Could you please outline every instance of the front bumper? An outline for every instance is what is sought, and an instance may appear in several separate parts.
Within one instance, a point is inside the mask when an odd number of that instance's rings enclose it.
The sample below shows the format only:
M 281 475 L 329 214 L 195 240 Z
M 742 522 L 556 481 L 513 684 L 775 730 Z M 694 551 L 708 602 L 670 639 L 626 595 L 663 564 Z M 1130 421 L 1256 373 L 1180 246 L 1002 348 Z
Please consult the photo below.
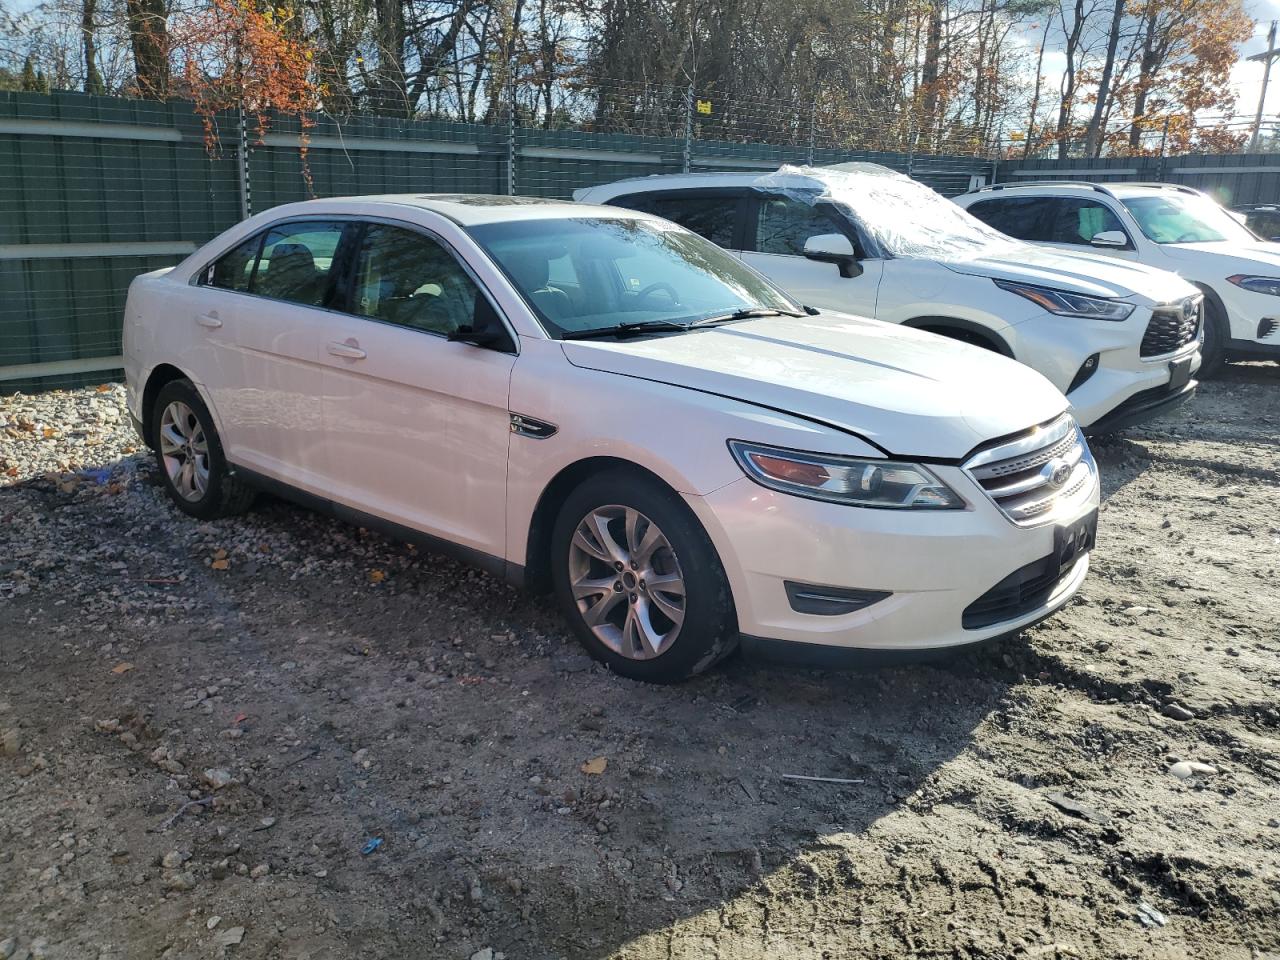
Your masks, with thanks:
M 1198 387 L 1198 381 L 1192 380 L 1178 388 L 1158 387 L 1136 394 L 1096 421 L 1088 428 L 1087 433 L 1094 436 L 1110 433 L 1153 419 L 1164 416 L 1183 405 L 1193 398 Z
M 960 467 L 931 465 L 932 469 L 970 504 L 966 509 L 951 511 L 907 511 L 877 510 L 813 501 L 770 491 L 744 478 L 703 497 L 685 497 L 713 540 L 730 581 L 741 633 L 758 647 L 760 639 L 849 650 L 919 651 L 971 644 L 1019 630 L 1059 610 L 1078 589 L 1088 571 L 1088 555 L 1081 557 L 1032 608 L 1020 609 L 1013 617 L 970 630 L 962 625 L 965 610 L 1016 571 L 1054 554 L 1056 527 L 1080 519 L 1098 506 L 1096 473 L 1087 489 L 1067 502 L 1045 522 L 1028 528 L 1014 525 Z M 888 592 L 888 597 L 851 613 L 828 615 L 796 612 L 784 587 L 787 580 L 848 590 Z
M 1075 418 L 1088 433 L 1099 432 L 1099 423 L 1132 401 L 1168 385 L 1171 377 L 1170 363 L 1191 357 L 1191 375 L 1200 367 L 1199 338 L 1169 354 L 1148 358 L 1140 356 L 1140 346 L 1151 316 L 1151 310 L 1139 307 L 1130 318 L 1120 323 L 1090 320 L 1076 320 L 1044 314 L 1018 324 L 1013 329 L 1015 357 L 1046 375 L 1069 398 Z M 1098 355 L 1097 368 L 1083 383 L 1068 391 L 1085 361 L 1094 354 Z M 1135 409 L 1128 424 L 1166 412 L 1161 410 L 1143 416 Z

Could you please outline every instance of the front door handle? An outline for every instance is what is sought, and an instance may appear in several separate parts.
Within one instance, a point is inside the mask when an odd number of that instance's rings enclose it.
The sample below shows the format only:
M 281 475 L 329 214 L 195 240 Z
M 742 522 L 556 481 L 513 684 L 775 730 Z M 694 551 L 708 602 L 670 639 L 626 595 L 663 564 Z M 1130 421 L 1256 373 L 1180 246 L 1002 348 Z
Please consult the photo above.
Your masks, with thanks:
M 366 352 L 358 347 L 353 339 L 346 342 L 342 342 L 332 341 L 327 344 L 327 349 L 328 353 L 335 356 L 353 359 L 362 359 L 367 356 Z
M 199 314 L 196 318 L 196 322 L 200 325 L 207 328 L 217 328 L 222 327 L 223 323 L 214 312 Z

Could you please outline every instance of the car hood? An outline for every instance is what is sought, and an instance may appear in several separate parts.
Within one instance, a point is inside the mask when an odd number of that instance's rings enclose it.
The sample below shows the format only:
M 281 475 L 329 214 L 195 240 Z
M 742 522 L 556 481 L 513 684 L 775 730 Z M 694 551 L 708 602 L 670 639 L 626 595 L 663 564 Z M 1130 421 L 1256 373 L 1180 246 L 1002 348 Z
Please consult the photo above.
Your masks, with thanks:
M 1194 287 L 1170 272 L 1097 254 L 1082 252 L 1078 253 L 1025 245 L 1014 256 L 1007 253 L 939 261 L 952 270 L 959 273 L 1035 284 L 1092 296 L 1144 300 L 1147 306 L 1181 299 L 1197 292 Z
M 996 353 L 931 334 L 873 320 L 826 312 L 816 317 L 756 319 L 683 333 L 633 340 L 563 341 L 566 358 L 576 366 L 664 383 L 723 396 L 815 420 L 858 435 L 894 455 L 959 460 L 980 443 L 1029 428 L 1061 413 L 1069 403 L 1040 373 Z
M 1268 276 L 1280 276 L 1280 243 L 1262 242 L 1244 243 L 1219 241 L 1193 244 L 1166 244 L 1161 249 L 1169 260 L 1180 264 L 1184 262 L 1188 264 L 1188 268 L 1179 272 L 1194 273 L 1200 280 L 1218 279 L 1238 273 L 1250 273 Z M 1216 276 L 1207 277 L 1203 268 L 1206 258 L 1210 258 L 1214 264 Z

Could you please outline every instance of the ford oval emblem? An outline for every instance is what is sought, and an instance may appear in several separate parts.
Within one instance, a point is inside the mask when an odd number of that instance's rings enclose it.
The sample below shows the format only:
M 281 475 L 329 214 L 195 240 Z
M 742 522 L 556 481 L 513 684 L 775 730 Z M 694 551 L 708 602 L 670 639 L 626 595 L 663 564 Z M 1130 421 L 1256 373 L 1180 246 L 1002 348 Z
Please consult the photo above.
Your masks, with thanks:
M 1066 484 L 1072 473 L 1072 466 L 1063 459 L 1054 459 L 1045 465 L 1041 473 L 1047 483 L 1054 488 L 1060 488 Z

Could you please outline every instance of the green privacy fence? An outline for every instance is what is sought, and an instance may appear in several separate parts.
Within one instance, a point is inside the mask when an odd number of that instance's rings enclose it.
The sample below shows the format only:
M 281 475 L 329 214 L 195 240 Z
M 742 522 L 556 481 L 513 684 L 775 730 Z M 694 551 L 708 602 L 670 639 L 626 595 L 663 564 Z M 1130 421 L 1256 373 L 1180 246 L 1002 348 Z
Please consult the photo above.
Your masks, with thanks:
M 150 102 L 61 92 L 52 94 L 0 93 L 0 391 L 33 390 L 118 377 L 121 319 L 128 282 L 138 273 L 172 264 L 246 215 L 309 196 L 295 125 L 276 123 L 261 141 L 242 135 L 238 115 L 218 116 L 219 156 L 208 155 L 201 122 L 188 102 Z M 1215 157 L 1083 162 L 1028 161 L 994 163 L 984 158 L 822 149 L 810 146 L 728 142 L 624 134 L 365 117 L 321 118 L 311 130 L 307 164 L 316 196 L 414 192 L 508 193 L 567 198 L 577 188 L 652 174 L 709 170 L 769 171 L 786 162 L 828 164 L 856 160 L 880 163 L 915 177 L 950 196 L 981 182 L 1064 176 L 1141 179 L 1180 179 L 1198 186 L 1226 185 L 1236 202 L 1271 198 L 1279 169 L 1270 158 Z

